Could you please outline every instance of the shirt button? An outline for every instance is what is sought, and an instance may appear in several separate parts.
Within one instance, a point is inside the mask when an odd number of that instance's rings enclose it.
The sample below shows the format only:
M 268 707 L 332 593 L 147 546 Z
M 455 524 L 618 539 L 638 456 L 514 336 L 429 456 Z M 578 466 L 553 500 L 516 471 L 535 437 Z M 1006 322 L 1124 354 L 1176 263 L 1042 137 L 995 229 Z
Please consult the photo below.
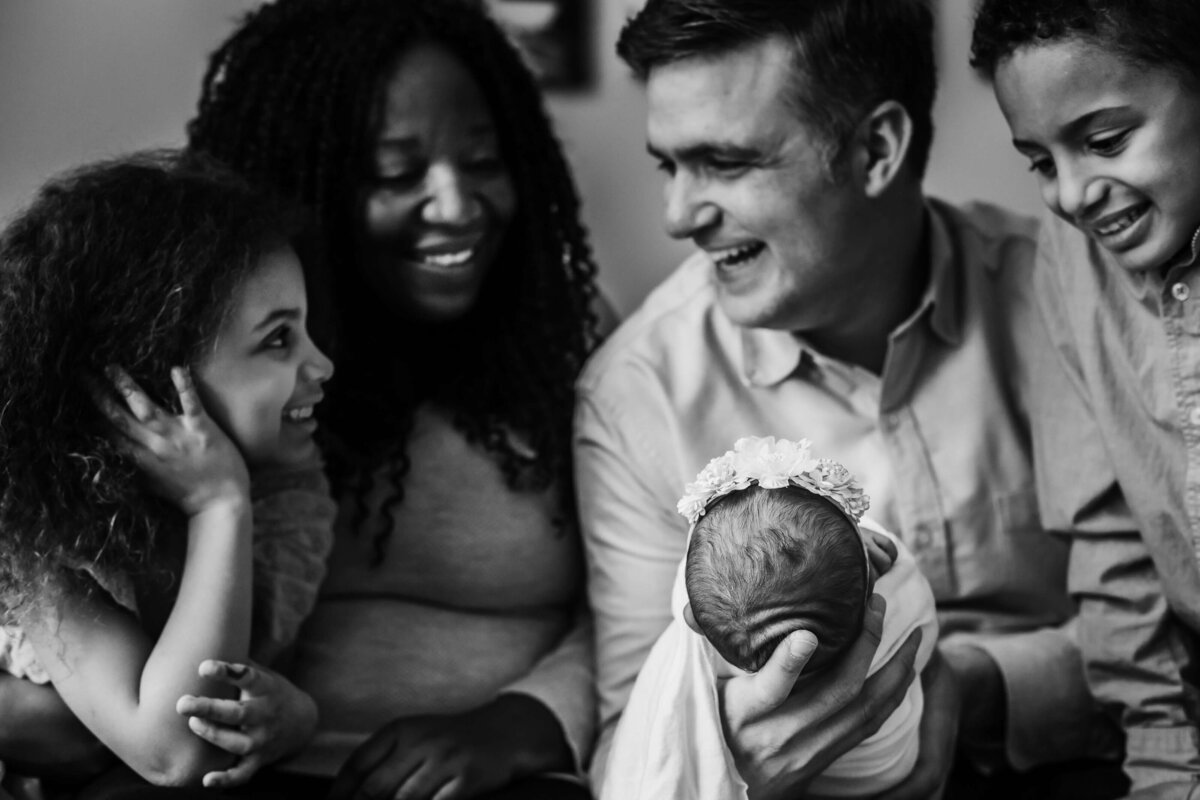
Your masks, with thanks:
M 1176 300 L 1183 302 L 1187 300 L 1190 295 L 1190 290 L 1188 286 L 1181 282 L 1176 282 L 1171 288 L 1172 294 Z
M 1189 417 L 1190 421 L 1193 425 L 1200 426 L 1200 407 L 1193 407 L 1189 413 Z

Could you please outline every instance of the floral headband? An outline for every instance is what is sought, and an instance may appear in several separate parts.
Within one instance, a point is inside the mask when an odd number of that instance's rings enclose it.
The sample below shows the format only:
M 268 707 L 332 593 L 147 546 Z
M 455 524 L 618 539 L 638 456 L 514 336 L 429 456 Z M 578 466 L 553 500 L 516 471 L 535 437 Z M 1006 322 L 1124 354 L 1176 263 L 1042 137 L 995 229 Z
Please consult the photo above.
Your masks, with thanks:
M 797 486 L 829 499 L 857 524 L 869 505 L 869 500 L 851 473 L 841 464 L 829 459 L 817 459 L 812 454 L 809 440 L 792 441 L 773 437 L 743 437 L 736 441 L 733 449 L 712 460 L 686 488 L 684 496 L 678 502 L 677 509 L 693 526 L 706 512 L 708 507 L 725 495 L 745 489 L 754 484 L 770 489 Z

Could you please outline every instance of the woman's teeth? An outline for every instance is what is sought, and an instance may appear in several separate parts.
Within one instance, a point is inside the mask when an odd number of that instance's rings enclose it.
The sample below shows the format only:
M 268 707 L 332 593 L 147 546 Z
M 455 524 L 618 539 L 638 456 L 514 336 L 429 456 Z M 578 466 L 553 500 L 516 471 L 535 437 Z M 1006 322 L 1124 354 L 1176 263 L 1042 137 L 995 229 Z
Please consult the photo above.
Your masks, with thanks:
M 471 248 L 452 253 L 426 254 L 421 256 L 423 263 L 444 267 L 461 265 L 470 259 L 475 251 Z
M 284 414 L 285 418 L 293 422 L 300 422 L 308 419 L 312 417 L 315 408 L 312 405 L 285 410 Z

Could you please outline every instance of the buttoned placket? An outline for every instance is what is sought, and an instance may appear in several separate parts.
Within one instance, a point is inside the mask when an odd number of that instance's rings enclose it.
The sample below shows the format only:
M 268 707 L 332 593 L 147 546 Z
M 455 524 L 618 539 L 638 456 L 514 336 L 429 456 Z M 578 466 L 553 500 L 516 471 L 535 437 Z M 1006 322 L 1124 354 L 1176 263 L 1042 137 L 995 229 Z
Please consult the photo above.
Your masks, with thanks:
M 1194 558 L 1200 561 L 1200 269 L 1194 264 L 1173 268 L 1168 272 L 1159 295 L 1160 315 L 1169 349 L 1172 383 L 1179 410 L 1180 424 L 1186 451 L 1186 500 L 1190 542 Z
M 927 316 L 900 333 L 892 336 L 881 388 L 880 430 L 898 480 L 896 502 L 903 537 L 937 597 L 952 597 L 958 594 L 957 582 L 951 558 L 952 550 L 937 477 L 931 455 L 913 406 L 920 390 L 921 337 L 929 323 Z

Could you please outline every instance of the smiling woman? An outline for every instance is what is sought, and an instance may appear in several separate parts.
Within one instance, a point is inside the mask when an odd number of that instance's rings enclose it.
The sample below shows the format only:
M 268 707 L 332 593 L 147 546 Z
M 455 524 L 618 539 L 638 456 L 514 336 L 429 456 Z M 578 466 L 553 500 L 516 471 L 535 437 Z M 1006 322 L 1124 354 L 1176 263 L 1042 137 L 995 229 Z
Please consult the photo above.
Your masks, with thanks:
M 337 798 L 363 791 L 411 796 L 579 797 L 587 791 L 569 776 L 585 764 L 592 739 L 591 635 L 582 600 L 582 561 L 575 525 L 570 445 L 575 376 L 598 337 L 594 272 L 571 176 L 545 114 L 535 79 L 499 27 L 468 0 L 282 0 L 255 11 L 212 57 L 196 117 L 189 125 L 190 146 L 313 208 L 320 261 L 310 260 L 314 299 L 326 297 L 339 373 L 318 413 L 341 509 L 328 578 L 299 643 L 292 677 L 320 706 L 320 728 L 307 749 L 280 769 L 331 781 Z

